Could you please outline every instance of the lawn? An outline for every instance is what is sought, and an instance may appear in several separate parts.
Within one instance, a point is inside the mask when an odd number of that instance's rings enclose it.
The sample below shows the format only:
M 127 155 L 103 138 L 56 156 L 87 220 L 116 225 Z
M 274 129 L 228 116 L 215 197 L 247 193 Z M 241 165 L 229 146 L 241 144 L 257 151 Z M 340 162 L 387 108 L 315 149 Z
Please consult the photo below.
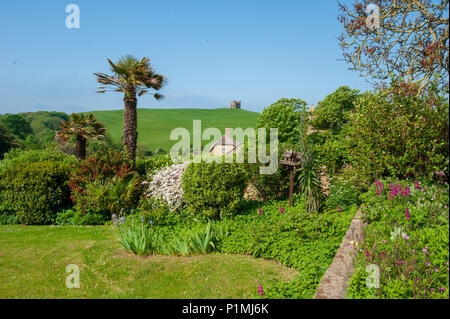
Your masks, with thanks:
M 289 281 L 297 275 L 297 271 L 291 268 L 281 266 L 277 263 L 259 258 L 255 259 L 249 256 L 213 254 L 188 257 L 160 256 L 138 257 L 122 249 L 119 244 L 117 234 L 113 227 L 105 226 L 86 227 L 68 226 L 15 226 L 0 226 L 0 298 L 162 298 L 166 299 L 179 298 L 248 298 L 254 295 L 259 280 L 272 281 Z M 65 271 L 68 264 L 77 264 L 80 269 L 80 289 L 69 289 L 65 287 L 66 278 L 69 274 Z
M 225 109 L 223 108 L 215 109 L 147 109 L 140 108 L 138 111 L 138 143 L 145 145 L 149 150 L 154 151 L 159 147 L 163 147 L 167 152 L 177 141 L 170 141 L 170 132 L 175 128 L 187 128 L 192 135 L 193 120 L 202 120 L 202 130 L 211 127 L 218 128 L 221 132 L 225 133 L 225 127 L 245 129 L 251 127 L 255 128 L 257 119 L 258 113 L 239 109 Z M 116 110 L 114 111 L 98 111 L 92 112 L 100 122 L 104 124 L 110 134 L 115 142 L 121 143 L 121 138 L 123 134 L 123 110 Z M 204 146 L 210 141 L 203 141 Z

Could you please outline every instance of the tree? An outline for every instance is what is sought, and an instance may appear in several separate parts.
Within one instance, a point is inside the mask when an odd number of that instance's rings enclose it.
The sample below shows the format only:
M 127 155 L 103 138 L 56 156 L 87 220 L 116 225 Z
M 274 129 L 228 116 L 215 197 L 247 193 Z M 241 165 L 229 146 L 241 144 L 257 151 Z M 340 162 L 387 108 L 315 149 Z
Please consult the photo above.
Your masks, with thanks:
M 19 139 L 24 140 L 29 135 L 33 134 L 33 130 L 30 125 L 30 123 L 25 117 L 20 114 L 7 114 L 2 117 L 1 121 L 2 123 L 8 131 L 17 136 Z
M 350 114 L 348 137 L 354 142 L 350 149 L 350 162 L 359 174 L 359 179 L 370 185 L 374 178 L 389 176 L 401 178 L 417 178 L 432 177 L 437 172 L 444 172 L 448 177 L 449 153 L 449 108 L 448 89 L 442 92 L 435 86 L 424 94 L 420 96 L 404 96 L 398 93 L 397 89 L 398 83 L 393 83 L 392 88 L 381 90 L 376 93 L 366 93 L 359 99 L 354 112 Z
M 151 89 L 158 91 L 163 87 L 165 78 L 164 76 L 156 73 L 149 61 L 149 58 L 145 57 L 140 61 L 131 55 L 128 55 L 120 58 L 116 64 L 108 59 L 113 75 L 101 73 L 94 73 L 98 82 L 104 85 L 99 88 L 98 93 L 105 93 L 108 87 L 113 88 L 112 91 L 120 92 L 124 94 L 124 119 L 123 144 L 128 150 L 132 159 L 135 160 L 136 156 L 137 140 L 137 97 L 146 94 Z M 164 97 L 155 92 L 153 97 L 158 100 Z
M 419 91 L 428 84 L 437 75 L 440 79 L 440 85 L 448 86 L 449 64 L 449 0 L 354 0 L 351 6 L 339 4 L 341 13 L 338 19 L 345 28 L 339 39 L 344 53 L 344 61 L 348 62 L 353 70 L 357 70 L 379 82 L 384 83 L 393 74 L 402 79 L 405 83 L 418 85 Z M 379 18 L 377 19 L 377 9 Z
M 319 102 L 317 108 L 314 109 L 313 114 L 312 124 L 316 129 L 323 130 L 331 130 L 334 132 L 339 132 L 348 120 L 348 114 L 350 110 L 354 109 L 355 102 L 359 94 L 359 90 L 353 90 L 346 86 L 341 86 L 334 92 L 326 96 L 324 100 Z
M 89 138 L 100 139 L 104 137 L 106 130 L 103 126 L 103 124 L 97 121 L 93 114 L 86 115 L 84 114 L 76 114 L 74 113 L 70 116 L 69 121 L 63 121 L 60 127 L 62 129 L 57 132 L 57 138 L 64 142 L 68 141 L 70 137 L 74 136 L 76 140 L 76 148 L 75 152 L 76 158 L 84 160 L 86 158 L 86 154 L 87 142 Z
M 16 140 L 16 139 L 17 138 L 2 125 L 0 123 L 0 159 L 2 159 L 4 154 L 8 152 L 11 148 L 19 146 Z
M 269 139 L 270 128 L 278 128 L 278 137 L 279 143 L 293 143 L 296 141 L 298 132 L 298 127 L 302 117 L 302 113 L 301 110 L 306 107 L 306 102 L 300 99 L 289 99 L 283 98 L 264 109 L 258 119 L 257 128 L 267 128 L 266 137 Z

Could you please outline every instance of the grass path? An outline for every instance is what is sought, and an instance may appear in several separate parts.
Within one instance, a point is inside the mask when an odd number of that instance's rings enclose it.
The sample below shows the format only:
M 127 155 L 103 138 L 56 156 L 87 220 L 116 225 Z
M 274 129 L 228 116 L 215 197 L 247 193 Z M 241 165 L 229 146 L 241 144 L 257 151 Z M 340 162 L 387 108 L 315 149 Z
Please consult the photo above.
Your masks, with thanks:
M 159 256 L 137 257 L 120 248 L 115 230 L 111 227 L 41 226 L 16 226 L 0 226 L 0 298 L 179 298 L 249 298 L 256 288 L 258 279 L 264 283 L 279 280 L 289 281 L 297 274 L 295 270 L 280 266 L 276 263 L 261 259 L 254 259 L 248 256 L 214 254 L 188 257 Z M 67 274 L 65 270 L 68 264 L 77 264 L 80 269 L 80 289 L 68 289 L 65 285 Z

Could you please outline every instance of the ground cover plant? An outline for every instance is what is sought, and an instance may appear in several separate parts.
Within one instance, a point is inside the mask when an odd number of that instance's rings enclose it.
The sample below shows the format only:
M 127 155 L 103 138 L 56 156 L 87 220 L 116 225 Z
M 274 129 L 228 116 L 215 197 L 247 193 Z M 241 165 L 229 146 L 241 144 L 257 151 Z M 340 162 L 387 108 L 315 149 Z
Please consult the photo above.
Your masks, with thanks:
M 356 271 L 352 278 L 348 293 L 348 298 L 367 298 L 400 299 L 413 298 L 417 299 L 430 298 L 449 298 L 449 212 L 448 208 L 449 198 L 448 185 L 429 184 L 419 181 L 376 180 L 368 192 L 362 196 L 363 204 L 363 217 L 365 222 L 363 242 L 355 244 L 355 253 L 357 258 Z M 367 287 L 366 282 L 369 275 L 366 271 L 366 267 L 372 264 L 376 265 L 379 273 L 379 287 L 371 288 Z
M 268 203 L 246 202 L 243 208 L 234 216 L 224 216 L 220 221 L 212 222 L 201 216 L 184 213 L 172 219 L 154 220 L 153 216 L 144 211 L 137 212 L 133 215 L 123 216 L 115 216 L 114 222 L 118 229 L 121 245 L 138 255 L 164 255 L 193 256 L 209 253 L 248 255 L 275 261 L 298 271 L 298 275 L 290 282 L 273 280 L 266 278 L 257 278 L 264 289 L 264 298 L 312 298 L 323 275 L 331 262 L 338 247 L 357 209 L 355 204 L 345 211 L 337 208 L 324 212 L 306 213 L 304 196 L 296 196 L 295 206 L 289 209 L 287 201 L 272 201 Z M 260 297 L 255 286 L 252 297 Z

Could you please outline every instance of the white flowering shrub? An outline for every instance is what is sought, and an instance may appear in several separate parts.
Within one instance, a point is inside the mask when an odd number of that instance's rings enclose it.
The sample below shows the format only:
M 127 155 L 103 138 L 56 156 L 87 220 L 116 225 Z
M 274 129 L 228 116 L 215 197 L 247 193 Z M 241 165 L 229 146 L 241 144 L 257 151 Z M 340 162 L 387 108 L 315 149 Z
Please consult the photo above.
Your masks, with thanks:
M 166 203 L 169 208 L 172 212 L 183 207 L 184 203 L 183 197 L 182 178 L 185 169 L 190 162 L 186 162 L 181 164 L 175 164 L 164 168 L 157 171 L 153 174 L 149 175 L 149 181 L 145 181 L 144 184 L 149 184 L 145 195 L 148 200 L 161 200 Z

